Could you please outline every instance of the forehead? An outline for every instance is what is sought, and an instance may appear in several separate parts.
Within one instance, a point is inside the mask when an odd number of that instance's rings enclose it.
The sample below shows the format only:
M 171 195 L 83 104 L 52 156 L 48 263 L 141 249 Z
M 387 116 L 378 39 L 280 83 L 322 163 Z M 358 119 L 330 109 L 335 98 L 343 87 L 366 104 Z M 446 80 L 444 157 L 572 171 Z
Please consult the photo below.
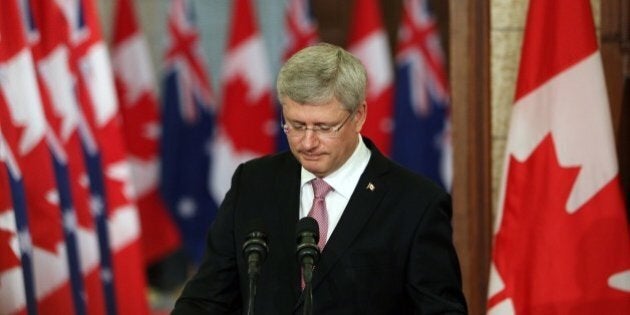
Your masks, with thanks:
M 293 120 L 310 120 L 325 119 L 323 120 L 337 119 L 341 113 L 346 111 L 340 102 L 333 98 L 333 99 L 327 102 L 315 104 L 309 103 L 304 104 L 298 103 L 288 98 L 285 98 L 282 103 L 282 111 L 285 118 Z

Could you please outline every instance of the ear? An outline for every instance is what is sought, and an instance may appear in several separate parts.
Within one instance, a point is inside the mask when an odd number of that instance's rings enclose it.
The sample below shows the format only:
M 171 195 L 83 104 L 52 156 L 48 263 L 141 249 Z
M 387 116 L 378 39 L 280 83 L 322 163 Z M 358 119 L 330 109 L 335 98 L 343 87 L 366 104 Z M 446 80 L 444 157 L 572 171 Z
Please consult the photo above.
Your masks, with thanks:
M 366 101 L 363 101 L 357 108 L 353 118 L 352 118 L 355 125 L 355 129 L 358 134 L 361 131 L 362 127 L 366 120 L 367 114 L 367 105 Z

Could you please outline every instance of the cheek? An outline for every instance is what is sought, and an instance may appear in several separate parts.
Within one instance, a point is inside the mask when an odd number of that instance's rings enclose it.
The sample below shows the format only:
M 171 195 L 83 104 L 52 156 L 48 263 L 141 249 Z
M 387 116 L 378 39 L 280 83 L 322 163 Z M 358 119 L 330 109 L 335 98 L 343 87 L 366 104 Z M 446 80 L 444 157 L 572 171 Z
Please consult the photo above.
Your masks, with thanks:
M 299 150 L 299 144 L 291 141 L 288 142 L 290 151 L 296 156 Z
M 299 147 L 300 143 L 300 141 L 292 138 L 291 137 L 287 137 L 287 141 L 289 146 L 291 149 L 295 149 Z

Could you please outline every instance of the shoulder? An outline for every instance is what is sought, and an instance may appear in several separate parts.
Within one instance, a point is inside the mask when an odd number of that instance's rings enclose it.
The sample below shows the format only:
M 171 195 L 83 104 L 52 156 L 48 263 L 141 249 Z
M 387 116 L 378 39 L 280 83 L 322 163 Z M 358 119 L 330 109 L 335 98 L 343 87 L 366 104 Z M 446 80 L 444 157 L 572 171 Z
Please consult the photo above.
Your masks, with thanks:
M 452 211 L 452 202 L 450 194 L 437 184 L 425 176 L 413 172 L 377 152 L 373 153 L 365 173 L 365 180 L 377 186 L 381 185 L 384 189 L 383 202 L 385 208 L 390 209 L 395 209 L 406 218 L 417 218 L 418 220 L 409 219 L 417 222 L 428 213 L 444 215 L 445 218 L 450 218 Z
M 283 172 L 296 169 L 299 169 L 299 164 L 292 154 L 288 151 L 285 151 L 267 155 L 250 160 L 239 165 L 237 172 L 240 172 L 246 175 L 255 175 L 278 174 L 278 172 Z
M 272 166 L 275 167 L 288 166 L 292 164 L 297 165 L 297 161 L 289 150 L 267 155 L 252 159 L 248 161 L 243 163 L 243 166 L 250 168 L 268 167 Z
M 439 185 L 424 175 L 416 173 L 395 162 L 382 154 L 370 140 L 364 138 L 365 143 L 371 152 L 371 157 L 365 172 L 368 177 L 373 178 L 378 178 L 384 182 L 388 186 L 396 189 L 400 189 L 408 193 L 415 194 L 419 194 L 423 196 L 448 196 L 448 193 Z
M 383 202 L 384 208 L 404 219 L 406 223 L 412 226 L 418 226 L 427 222 L 432 222 L 429 224 L 449 224 L 452 217 L 452 199 L 449 193 L 436 183 L 427 177 L 413 172 L 388 159 L 386 161 L 386 172 L 381 173 L 380 182 L 386 187 Z
M 383 180 L 394 187 L 400 187 L 413 193 L 421 192 L 422 196 L 448 197 L 449 194 L 439 185 L 424 175 L 413 172 L 391 160 L 387 159 L 388 170 L 383 175 Z

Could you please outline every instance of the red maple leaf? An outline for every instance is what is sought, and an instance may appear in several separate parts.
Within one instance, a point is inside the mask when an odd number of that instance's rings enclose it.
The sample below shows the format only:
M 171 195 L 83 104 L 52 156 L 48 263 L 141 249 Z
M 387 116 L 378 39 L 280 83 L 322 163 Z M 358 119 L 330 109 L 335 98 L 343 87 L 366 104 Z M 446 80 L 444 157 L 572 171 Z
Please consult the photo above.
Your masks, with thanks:
M 7 102 L 4 98 L 0 96 L 0 123 L 2 123 L 2 132 L 7 144 L 7 148 L 16 154 L 18 167 L 22 172 L 22 176 L 27 206 L 27 215 L 33 244 L 53 253 L 57 252 L 57 244 L 63 240 L 63 233 L 61 227 L 61 214 L 58 205 L 47 200 L 48 193 L 54 190 L 56 186 L 50 152 L 43 139 L 39 139 L 37 143 L 27 152 L 23 152 L 19 149 L 24 137 L 26 126 L 14 124 Z
M 579 171 L 580 167 L 561 167 L 557 158 L 553 139 L 549 134 L 528 159 L 522 163 L 511 157 L 510 162 L 501 227 L 495 239 L 495 254 L 494 261 L 505 286 L 504 290 L 490 300 L 490 306 L 507 296 L 512 299 L 516 314 L 626 314 L 630 308 L 630 293 L 611 288 L 607 283 L 610 276 L 630 268 L 630 237 L 617 178 L 605 186 L 591 199 L 572 214 L 566 211 L 567 200 Z
M 269 122 L 274 120 L 275 114 L 272 105 L 271 95 L 268 92 L 256 99 L 252 99 L 249 95 L 250 85 L 240 74 L 226 83 L 223 102 L 224 106 L 222 107 L 219 120 L 220 120 L 232 140 L 232 144 L 237 152 L 247 152 L 268 153 L 273 151 L 274 143 L 274 136 L 273 132 L 278 132 L 279 128 L 277 124 L 269 125 Z M 256 137 L 252 137 L 252 135 L 260 135 Z
M 159 125 L 160 119 L 157 104 L 154 95 L 149 91 L 143 91 L 140 97 L 138 97 L 132 104 L 126 99 L 131 92 L 121 80 L 115 80 L 118 93 L 122 96 L 120 99 L 121 108 L 120 112 L 124 123 L 124 135 L 128 152 L 135 157 L 147 160 L 153 159 L 158 151 L 158 145 L 157 134 L 155 138 L 148 134 L 152 125 Z

